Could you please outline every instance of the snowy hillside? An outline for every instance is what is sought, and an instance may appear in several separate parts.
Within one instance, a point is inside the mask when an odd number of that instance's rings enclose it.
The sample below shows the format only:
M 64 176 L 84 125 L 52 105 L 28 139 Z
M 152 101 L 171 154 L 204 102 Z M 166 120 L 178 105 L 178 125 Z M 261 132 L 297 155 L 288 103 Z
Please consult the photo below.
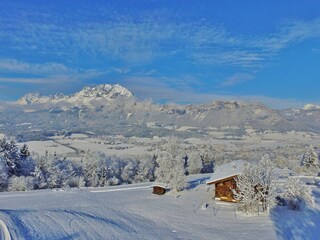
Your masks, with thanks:
M 317 196 L 316 207 L 302 212 L 298 212 L 277 208 L 268 215 L 245 216 L 234 212 L 234 205 L 213 203 L 211 199 L 212 189 L 206 191 L 206 185 L 202 184 L 198 185 L 201 181 L 205 181 L 208 177 L 199 176 L 193 179 L 193 188 L 186 192 L 182 192 L 178 197 L 172 194 L 157 196 L 151 194 L 150 184 L 144 184 L 94 189 L 76 189 L 64 191 L 52 191 L 48 190 L 40 191 L 5 193 L 0 193 L 0 218 L 7 226 L 13 239 L 152 239 L 211 239 L 224 240 L 243 239 L 247 240 L 260 239 L 264 240 L 277 239 L 317 239 L 320 233 L 318 227 L 313 224 L 320 222 L 320 204 L 319 200 L 320 192 L 318 188 L 314 189 L 314 195 Z M 203 204 L 209 204 L 207 208 L 203 208 Z

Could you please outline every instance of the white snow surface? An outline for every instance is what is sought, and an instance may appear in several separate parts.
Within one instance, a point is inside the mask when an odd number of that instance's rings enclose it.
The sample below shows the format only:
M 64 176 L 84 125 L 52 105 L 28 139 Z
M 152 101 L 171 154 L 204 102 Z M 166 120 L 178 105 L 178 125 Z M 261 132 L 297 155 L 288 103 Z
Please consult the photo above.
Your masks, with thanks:
M 114 187 L 60 190 L 42 190 L 26 192 L 9 192 L 0 194 L 0 218 L 5 223 L 13 239 L 51 239 L 55 240 L 62 239 L 213 239 L 217 240 L 240 239 L 318 239 L 320 232 L 319 228 L 320 216 L 319 200 L 320 192 L 318 188 L 315 193 L 318 194 L 317 207 L 303 212 L 296 212 L 283 209 L 276 209 L 269 215 L 249 216 L 234 213 L 234 204 L 222 204 L 213 203 L 212 196 L 212 188 L 208 192 L 205 183 L 210 175 L 199 175 L 190 179 L 190 190 L 177 194 L 171 193 L 161 196 L 151 194 L 151 183 L 118 186 Z

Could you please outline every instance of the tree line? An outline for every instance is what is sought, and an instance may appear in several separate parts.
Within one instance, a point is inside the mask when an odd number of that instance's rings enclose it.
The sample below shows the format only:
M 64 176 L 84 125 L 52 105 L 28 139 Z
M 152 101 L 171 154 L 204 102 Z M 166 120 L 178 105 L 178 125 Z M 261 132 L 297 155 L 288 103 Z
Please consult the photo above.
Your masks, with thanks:
M 174 181 L 181 175 L 186 182 L 185 175 L 203 172 L 212 172 L 213 163 L 202 156 L 194 152 L 188 156 L 185 151 L 181 147 L 181 142 L 176 138 L 167 138 L 153 155 L 149 155 L 132 157 L 123 157 L 111 156 L 98 152 L 87 152 L 78 159 L 71 159 L 55 154 L 31 154 L 26 143 L 20 149 L 14 140 L 3 138 L 0 141 L 0 191 L 20 191 L 36 189 L 79 187 L 100 187 L 124 184 L 155 181 L 156 180 L 166 182 L 170 185 L 174 186 L 178 190 L 182 190 L 184 186 L 173 185 L 172 181 Z M 169 147 L 178 149 L 178 155 L 174 155 Z

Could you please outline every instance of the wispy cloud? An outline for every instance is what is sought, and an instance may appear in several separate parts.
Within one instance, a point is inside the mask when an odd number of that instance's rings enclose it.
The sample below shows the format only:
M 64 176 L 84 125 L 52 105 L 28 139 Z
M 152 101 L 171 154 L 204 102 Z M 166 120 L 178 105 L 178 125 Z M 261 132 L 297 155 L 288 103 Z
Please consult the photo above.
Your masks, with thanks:
M 246 73 L 237 73 L 224 80 L 221 84 L 221 86 L 224 87 L 228 87 L 240 84 L 244 82 L 250 81 L 250 80 L 254 79 L 254 76 L 250 74 Z
M 37 74 L 59 74 L 75 72 L 75 71 L 71 69 L 60 63 L 46 63 L 40 64 L 34 63 L 30 63 L 19 61 L 15 59 L 0 59 L 0 72 L 12 72 L 16 73 Z
M 16 51 L 33 57 L 34 62 L 23 61 L 9 58 L 0 59 L 0 82 L 5 83 L 12 82 L 38 85 L 83 82 L 102 75 L 108 76 L 110 72 L 123 76 L 130 76 L 123 82 L 137 92 L 155 99 L 165 99 L 189 101 L 209 100 L 218 95 L 206 94 L 198 94 L 194 89 L 195 84 L 200 86 L 201 82 L 191 77 L 179 78 L 155 77 L 169 73 L 152 63 L 167 65 L 178 63 L 181 67 L 175 75 L 182 75 L 181 70 L 187 75 L 204 66 L 208 69 L 223 66 L 235 74 L 217 84 L 216 87 L 228 87 L 254 80 L 255 73 L 262 69 L 284 50 L 294 44 L 311 39 L 320 39 L 320 18 L 308 21 L 294 21 L 282 23 L 274 33 L 255 35 L 241 35 L 213 23 L 187 21 L 175 21 L 168 19 L 161 21 L 157 21 L 151 17 L 135 19 L 115 12 L 112 17 L 95 21 L 81 21 L 73 23 L 61 24 L 62 19 L 58 19 L 50 13 L 37 12 L 37 14 L 21 14 L 24 18 L 10 18 L 0 15 L 0 44 L 4 44 L 10 53 Z M 80 61 L 100 65 L 100 69 L 82 69 L 78 67 L 67 67 L 70 62 L 75 66 L 77 61 L 81 62 L 81 66 L 86 66 Z M 42 59 L 47 59 L 47 63 L 41 63 Z M 138 64 L 137 71 L 132 71 Z
M 132 78 L 131 77 L 124 79 L 123 85 L 132 91 L 136 93 L 137 97 L 141 99 L 152 99 L 157 102 L 171 103 L 171 102 L 183 104 L 194 103 L 209 103 L 213 101 L 220 100 L 224 100 L 250 102 L 260 102 L 277 109 L 280 109 L 292 107 L 301 107 L 306 103 L 301 101 L 293 99 L 287 99 L 273 98 L 264 96 L 254 95 L 238 96 L 196 92 L 193 88 L 189 87 L 190 82 L 177 79 L 167 78 L 165 82 L 163 78 L 141 77 L 136 77 Z M 171 81 L 176 81 L 180 81 L 180 87 L 171 87 L 170 84 Z
M 262 67 L 269 62 L 272 57 L 291 44 L 314 38 L 320 38 L 320 19 L 315 19 L 311 21 L 299 21 L 287 22 L 279 26 L 276 32 L 269 34 L 245 36 L 236 34 L 218 25 L 192 22 L 156 21 L 150 17 L 137 21 L 127 16 L 119 15 L 114 20 L 99 22 L 81 22 L 74 26 L 61 26 L 55 21 L 50 22 L 33 19 L 29 21 L 21 21 L 21 19 L 0 20 L 1 29 L 14 29 L 14 31 L 0 31 L 0 38 L 10 43 L 12 48 L 32 51 L 36 49 L 38 53 L 45 55 L 64 56 L 74 55 L 101 56 L 110 60 L 128 62 L 132 64 L 143 64 L 151 62 L 159 58 L 166 58 L 174 56 L 183 56 L 186 61 L 191 61 L 195 64 L 224 65 L 246 68 L 253 68 Z
M 74 82 L 88 80 L 106 73 L 112 71 L 116 72 L 120 71 L 124 72 L 128 71 L 123 69 L 117 68 L 112 68 L 107 71 L 101 71 L 93 69 L 89 69 L 85 70 L 77 69 L 70 68 L 62 64 L 58 63 L 44 63 L 40 64 L 36 63 L 31 63 L 15 60 L 17 59 L 0 59 L 0 82 L 7 83 L 15 83 L 38 84 L 58 84 Z M 9 76 L 13 74 L 19 74 L 22 76 L 16 77 Z
M 276 33 L 265 36 L 261 36 L 254 40 L 248 42 L 256 47 L 264 49 L 265 51 L 276 52 L 281 50 L 287 47 L 291 44 L 293 44 L 310 39 L 320 39 L 320 18 L 308 21 L 288 21 L 279 26 L 278 30 Z

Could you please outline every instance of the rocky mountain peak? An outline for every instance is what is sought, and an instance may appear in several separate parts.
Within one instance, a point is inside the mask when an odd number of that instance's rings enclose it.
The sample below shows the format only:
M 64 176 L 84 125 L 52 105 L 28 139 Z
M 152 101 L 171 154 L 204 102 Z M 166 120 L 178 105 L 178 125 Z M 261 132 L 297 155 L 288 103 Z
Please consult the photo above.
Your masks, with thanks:
M 77 97 L 94 98 L 100 98 L 113 99 L 119 96 L 128 97 L 132 97 L 133 95 L 129 90 L 123 87 L 118 84 L 113 85 L 107 84 L 101 84 L 103 85 L 99 85 L 92 87 L 85 87 L 79 92 L 75 94 L 74 93 L 74 97 L 79 96 Z
M 72 103 L 85 101 L 96 100 L 96 99 L 103 100 L 111 101 L 118 97 L 124 97 L 128 98 L 134 95 L 127 89 L 123 87 L 118 84 L 113 85 L 107 84 L 102 84 L 97 86 L 89 87 L 85 87 L 80 91 L 74 94 L 70 95 L 65 95 L 61 93 L 58 93 L 54 95 L 47 96 L 43 96 L 38 93 L 29 93 L 24 96 L 17 101 L 18 104 L 25 105 L 35 103 L 51 103 L 64 102 L 62 101 L 68 102 L 72 102 Z

